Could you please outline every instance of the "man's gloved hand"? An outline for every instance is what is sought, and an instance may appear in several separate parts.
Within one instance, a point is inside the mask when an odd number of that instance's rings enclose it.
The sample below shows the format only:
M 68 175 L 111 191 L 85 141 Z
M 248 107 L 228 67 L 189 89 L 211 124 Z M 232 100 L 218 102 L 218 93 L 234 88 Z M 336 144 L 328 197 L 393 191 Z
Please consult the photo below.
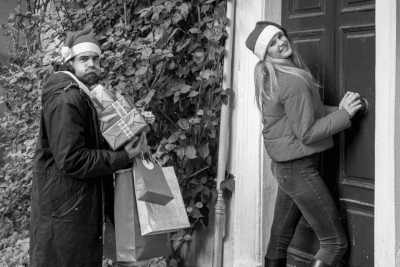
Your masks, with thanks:
M 124 146 L 124 148 L 128 154 L 129 155 L 129 159 L 132 159 L 140 153 L 140 151 L 145 150 L 143 149 L 148 146 L 147 145 L 146 133 L 144 132 L 143 131 L 139 137 L 136 137 L 136 136 Z

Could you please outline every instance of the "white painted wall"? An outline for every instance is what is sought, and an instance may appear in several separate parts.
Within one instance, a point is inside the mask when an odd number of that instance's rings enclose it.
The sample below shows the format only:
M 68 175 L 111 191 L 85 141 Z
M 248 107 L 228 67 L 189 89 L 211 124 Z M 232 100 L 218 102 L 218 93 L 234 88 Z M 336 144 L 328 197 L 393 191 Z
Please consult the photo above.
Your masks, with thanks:
M 400 156 L 399 152 L 400 146 L 400 95 L 398 91 L 400 87 L 400 28 L 397 26 L 400 20 L 399 15 L 399 3 L 395 0 L 381 0 L 376 2 L 376 101 L 375 166 L 375 267 L 393 267 L 400 266 L 400 257 L 399 253 L 400 245 L 400 181 L 398 178 L 400 174 Z
M 230 201 L 226 203 L 226 216 L 223 263 L 223 267 L 250 267 L 263 266 L 264 256 L 269 236 L 269 230 L 271 224 L 277 186 L 269 170 L 270 160 L 265 151 L 261 133 L 261 118 L 255 103 L 253 75 L 254 67 L 258 60 L 245 46 L 245 40 L 254 27 L 257 21 L 264 20 L 269 20 L 280 23 L 281 17 L 281 0 L 264 1 L 260 0 L 252 1 L 236 1 L 235 20 L 234 53 L 232 66 L 233 84 L 232 88 L 236 94 L 233 105 L 233 111 L 231 124 L 228 166 L 228 170 L 235 175 L 236 185 L 235 193 Z M 185 254 L 188 260 L 186 265 L 192 267 L 211 267 L 213 242 L 212 238 L 213 232 L 213 221 L 210 221 L 209 228 L 200 233 L 186 249 Z
M 281 0 L 259 1 L 237 1 L 234 50 L 233 87 L 236 93 L 232 125 L 232 148 L 230 160 L 230 170 L 236 177 L 235 209 L 234 246 L 234 267 L 244 266 L 248 267 L 263 266 L 264 257 L 268 240 L 277 186 L 269 170 L 270 160 L 265 151 L 261 133 L 261 118 L 255 102 L 253 75 L 254 67 L 258 60 L 245 45 L 245 41 L 250 33 L 254 28 L 257 21 L 268 20 L 280 23 L 281 17 Z M 223 265 L 227 267 L 233 265 Z

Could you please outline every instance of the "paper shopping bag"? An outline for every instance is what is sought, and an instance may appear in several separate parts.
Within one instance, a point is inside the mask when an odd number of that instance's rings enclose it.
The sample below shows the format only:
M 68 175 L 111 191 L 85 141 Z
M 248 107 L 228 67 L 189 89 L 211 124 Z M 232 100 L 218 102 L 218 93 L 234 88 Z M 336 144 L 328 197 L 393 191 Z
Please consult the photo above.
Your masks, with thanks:
M 143 260 L 158 257 L 170 255 L 171 249 L 169 235 L 168 233 L 151 236 L 141 236 L 136 203 L 136 199 L 133 181 L 132 169 L 118 171 L 115 175 L 115 209 L 114 207 L 115 223 L 116 253 L 117 261 L 122 261 L 126 262 Z
M 144 236 L 150 236 L 162 233 L 172 232 L 190 227 L 190 225 L 177 178 L 174 171 L 173 167 L 167 167 L 162 169 L 174 197 L 169 203 L 164 206 L 141 201 L 137 201 L 137 205 L 140 225 L 141 234 Z M 134 171 L 134 178 L 136 181 L 137 175 L 136 168 Z
M 126 98 L 125 97 L 121 97 L 107 108 L 98 114 L 98 117 L 100 125 L 100 129 L 102 133 L 113 125 L 119 120 L 122 118 L 134 109 L 134 107 L 132 103 Z
M 155 204 L 161 205 L 165 205 L 171 201 L 174 197 L 169 186 L 161 167 L 157 162 L 153 162 L 142 157 L 136 157 L 134 167 L 135 177 L 134 179 L 137 198 L 139 201 L 144 201 Z

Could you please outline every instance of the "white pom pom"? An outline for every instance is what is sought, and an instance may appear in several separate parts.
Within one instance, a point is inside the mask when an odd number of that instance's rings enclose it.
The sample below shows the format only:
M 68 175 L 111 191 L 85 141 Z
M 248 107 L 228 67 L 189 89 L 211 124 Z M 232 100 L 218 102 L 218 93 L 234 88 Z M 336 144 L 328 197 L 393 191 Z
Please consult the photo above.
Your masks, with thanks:
M 68 47 L 64 47 L 66 46 L 62 47 L 61 51 L 61 55 L 65 58 L 68 58 L 71 54 L 71 49 Z

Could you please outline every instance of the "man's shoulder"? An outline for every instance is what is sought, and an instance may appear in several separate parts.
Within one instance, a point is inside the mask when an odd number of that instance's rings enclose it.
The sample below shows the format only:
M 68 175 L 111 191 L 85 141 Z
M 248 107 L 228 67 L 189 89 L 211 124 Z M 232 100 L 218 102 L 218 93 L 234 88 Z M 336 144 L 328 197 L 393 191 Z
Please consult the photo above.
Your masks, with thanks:
M 43 87 L 42 94 L 42 102 L 46 102 L 51 99 L 53 100 L 57 99 L 60 101 L 66 101 L 71 100 L 75 102 L 81 99 L 80 91 L 79 86 L 74 79 L 67 74 L 60 72 L 58 72 L 51 75 L 46 82 Z

